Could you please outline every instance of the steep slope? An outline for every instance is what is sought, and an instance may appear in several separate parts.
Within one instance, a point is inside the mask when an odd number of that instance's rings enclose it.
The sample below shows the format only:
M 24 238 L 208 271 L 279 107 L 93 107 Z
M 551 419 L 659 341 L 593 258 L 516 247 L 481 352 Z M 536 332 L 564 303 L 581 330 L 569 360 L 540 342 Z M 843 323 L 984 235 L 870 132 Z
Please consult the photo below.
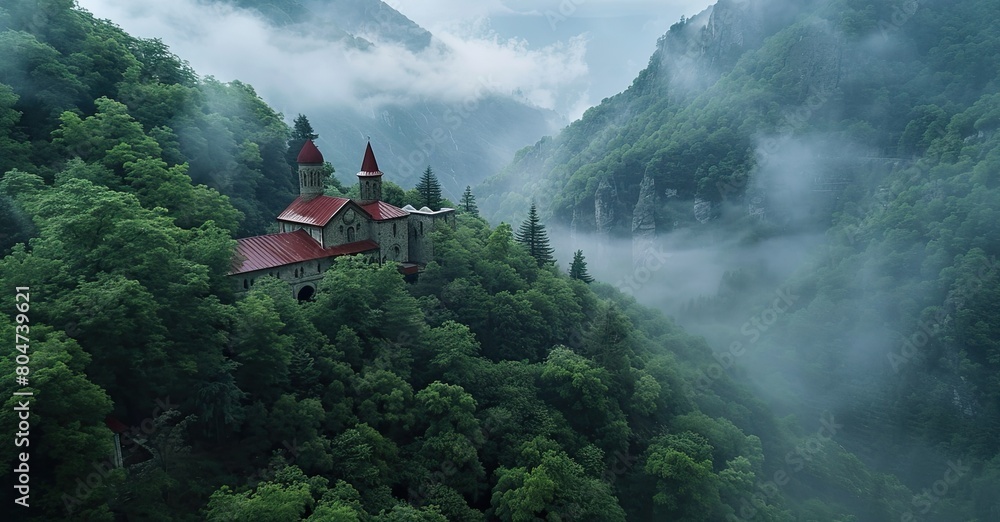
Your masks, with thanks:
M 705 343 L 607 284 L 587 285 L 535 260 L 514 238 L 510 227 L 463 214 L 457 227 L 432 231 L 435 258 L 417 284 L 406 284 L 395 266 L 342 258 L 327 272 L 314 302 L 298 303 L 280 278 L 260 278 L 248 295 L 236 300 L 227 276 L 242 215 L 233 199 L 194 181 L 188 171 L 211 175 L 250 209 L 267 210 L 255 188 L 289 178 L 272 177 L 288 151 L 279 149 L 288 128 L 248 85 L 200 79 L 157 41 L 136 39 L 62 0 L 20 0 L 0 11 L 0 79 L 0 203 L 17 218 L 0 259 L 0 285 L 16 293 L 0 303 L 0 338 L 29 337 L 30 343 L 0 345 L 0 372 L 21 377 L 0 382 L 6 397 L 31 389 L 30 446 L 5 445 L 0 464 L 10 471 L 30 453 L 30 499 L 16 487 L 3 490 L 11 510 L 17 494 L 32 508 L 7 517 L 18 520 L 351 520 L 402 521 L 574 519 L 579 520 L 836 520 L 897 518 L 909 492 L 891 477 L 871 473 L 836 442 L 837 419 L 825 414 L 806 433 L 779 419 L 726 375 L 703 387 L 697 370 L 714 359 Z M 0 416 L 0 430 L 11 435 L 26 421 L 9 398 Z M 123 447 L 122 468 L 113 458 L 116 439 Z M 8 471 L 5 477 L 23 484 L 28 474 Z
M 619 285 L 674 313 L 681 325 L 707 337 L 717 361 L 703 368 L 706 385 L 726 370 L 750 381 L 776 410 L 811 420 L 830 410 L 845 424 L 837 440 L 880 472 L 892 473 L 916 492 L 903 507 L 902 520 L 995 520 L 1000 514 L 994 493 L 1000 483 L 998 374 L 997 269 L 1000 239 L 995 232 L 998 174 L 1000 65 L 993 58 L 1000 50 L 1000 1 L 953 2 L 843 1 L 807 4 L 791 18 L 760 17 L 762 10 L 788 5 L 782 2 L 720 2 L 711 10 L 676 25 L 662 39 L 647 68 L 626 92 L 605 101 L 560 134 L 519 152 L 511 166 L 479 187 L 479 204 L 494 219 L 521 219 L 526 200 L 535 199 L 553 227 L 566 227 L 594 251 L 620 237 L 637 248 L 618 257 Z M 719 271 L 702 257 L 688 272 L 708 281 L 693 292 L 673 291 L 684 282 L 664 280 L 690 262 L 685 249 L 696 245 L 723 260 Z M 644 252 L 650 245 L 669 260 L 651 270 Z M 794 305 L 774 299 L 793 295 Z
M 943 118 L 974 102 L 980 94 L 995 87 L 996 65 L 985 57 L 995 44 L 988 3 L 963 3 L 955 7 L 926 1 L 905 13 L 893 2 L 836 2 L 796 4 L 773 1 L 725 1 L 689 20 L 681 20 L 661 40 L 647 67 L 627 91 L 606 100 L 560 134 L 519 152 L 514 162 L 480 189 L 483 210 L 494 219 L 510 219 L 530 195 L 544 199 L 543 211 L 558 223 L 570 224 L 575 218 L 580 231 L 600 231 L 593 216 L 600 185 L 614 187 L 600 204 L 615 210 L 615 220 L 604 225 L 627 237 L 643 176 L 651 176 L 659 190 L 655 219 L 661 231 L 720 217 L 732 206 L 736 216 L 769 216 L 778 225 L 800 220 L 802 206 L 827 207 L 809 219 L 822 228 L 831 214 L 830 196 L 856 176 L 869 174 L 873 158 L 907 160 L 926 149 L 928 138 L 921 136 L 928 126 L 939 129 Z

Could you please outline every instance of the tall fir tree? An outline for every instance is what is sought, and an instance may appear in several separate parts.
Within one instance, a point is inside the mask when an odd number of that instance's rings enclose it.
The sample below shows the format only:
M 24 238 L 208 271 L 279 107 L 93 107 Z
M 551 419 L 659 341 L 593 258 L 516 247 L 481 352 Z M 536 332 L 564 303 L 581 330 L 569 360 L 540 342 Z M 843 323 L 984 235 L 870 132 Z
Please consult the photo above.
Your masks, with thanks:
M 540 222 L 537 212 L 536 203 L 532 201 L 529 211 L 528 217 L 521 225 L 518 231 L 515 235 L 515 239 L 526 247 L 531 255 L 535 258 L 539 266 L 554 262 L 553 254 L 554 250 L 550 246 L 544 226 Z
M 293 127 L 288 143 L 288 150 L 286 153 L 286 160 L 293 169 L 297 169 L 297 157 L 302 147 L 307 140 L 316 140 L 319 136 L 315 132 L 306 116 L 300 113 L 294 120 Z
M 475 197 L 471 190 L 471 186 L 467 186 L 461 198 L 461 209 L 467 213 L 478 216 L 478 208 L 475 201 Z
M 431 167 L 429 165 L 422 175 L 416 187 L 421 197 L 421 203 L 425 206 L 433 210 L 440 209 L 442 196 L 441 187 Z
M 570 267 L 569 274 L 571 278 L 580 280 L 586 283 L 590 283 L 594 281 L 593 277 L 590 276 L 587 269 L 587 265 L 582 250 L 577 250 L 575 253 Z

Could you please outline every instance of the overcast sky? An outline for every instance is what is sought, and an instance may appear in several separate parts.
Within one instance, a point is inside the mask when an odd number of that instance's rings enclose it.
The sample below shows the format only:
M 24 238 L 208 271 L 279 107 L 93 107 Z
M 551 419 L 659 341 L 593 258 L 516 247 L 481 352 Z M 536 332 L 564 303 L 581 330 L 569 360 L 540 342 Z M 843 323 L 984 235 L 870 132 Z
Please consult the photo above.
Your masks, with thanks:
M 682 16 L 692 16 L 707 7 L 711 0 L 391 0 L 387 3 L 431 32 L 452 51 L 412 53 L 386 44 L 363 56 L 318 41 L 274 29 L 248 13 L 194 0 L 77 0 L 81 6 L 101 18 L 107 18 L 135 36 L 162 39 L 180 57 L 189 61 L 200 75 L 211 75 L 223 81 L 238 79 L 252 84 L 264 99 L 289 115 L 298 112 L 291 103 L 327 101 L 368 107 L 384 101 L 401 102 L 431 98 L 461 100 L 480 94 L 486 88 L 502 92 L 520 91 L 529 101 L 574 119 L 603 98 L 624 90 L 647 62 L 657 39 Z M 292 101 L 288 76 L 309 70 L 313 81 L 297 82 Z
M 586 84 L 573 107 L 565 109 L 575 119 L 585 108 L 597 104 L 601 99 L 623 91 L 646 65 L 658 38 L 683 15 L 690 17 L 715 4 L 713 0 L 392 0 L 387 3 L 434 34 L 456 33 L 474 23 L 478 30 L 490 30 L 502 37 L 524 39 L 531 48 L 542 48 L 582 37 L 585 48 L 583 59 L 588 69 Z

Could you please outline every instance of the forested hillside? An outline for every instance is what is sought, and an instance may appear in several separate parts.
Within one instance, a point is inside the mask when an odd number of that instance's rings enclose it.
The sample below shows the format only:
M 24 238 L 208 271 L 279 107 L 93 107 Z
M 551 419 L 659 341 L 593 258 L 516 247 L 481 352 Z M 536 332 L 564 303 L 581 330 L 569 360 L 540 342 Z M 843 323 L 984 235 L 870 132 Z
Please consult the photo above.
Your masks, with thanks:
M 342 257 L 326 275 L 313 302 L 295 302 L 284 281 L 262 280 L 238 300 L 227 281 L 236 236 L 260 229 L 289 198 L 292 176 L 286 158 L 295 135 L 249 86 L 199 77 L 157 41 L 136 39 L 61 0 L 8 2 L 0 13 L 0 196 L 4 218 L 0 284 L 9 295 L 0 302 L 0 368 L 5 402 L 0 429 L 11 437 L 19 428 L 17 391 L 31 390 L 29 448 L 5 445 L 0 462 L 9 471 L 30 451 L 30 508 L 15 504 L 14 473 L 6 471 L 5 512 L 9 520 L 382 520 L 888 520 L 906 515 L 913 494 L 893 477 L 873 471 L 843 447 L 840 436 L 847 424 L 831 409 L 808 419 L 778 418 L 744 386 L 723 374 L 701 372 L 715 360 L 707 343 L 607 284 L 586 283 L 531 255 L 506 223 L 493 227 L 470 210 L 460 216 L 458 227 L 434 231 L 435 258 L 415 284 L 406 284 L 395 268 Z M 122 436 L 124 467 L 113 465 L 113 434 Z M 30 307 L 15 305 L 16 287 L 29 287 Z M 24 349 L 9 341 L 26 335 Z
M 754 383 L 753 390 L 780 415 L 793 414 L 801 422 L 832 410 L 845 427 L 836 440 L 874 470 L 896 476 L 913 491 L 905 514 L 871 520 L 998 520 L 1000 509 L 995 493 L 1000 485 L 1000 401 L 997 396 L 1000 328 L 997 218 L 1000 172 L 1000 64 L 999 2 L 881 1 L 788 2 L 784 1 L 721 1 L 702 14 L 679 22 L 662 38 L 648 66 L 627 91 L 607 100 L 556 136 L 523 150 L 501 174 L 485 182 L 478 192 L 484 214 L 495 219 L 521 219 L 525 202 L 534 199 L 551 226 L 566 226 L 581 244 L 624 238 L 639 252 L 651 246 L 663 255 L 698 247 L 725 259 L 726 272 L 699 295 L 677 295 L 661 273 L 635 292 L 673 312 L 684 328 L 704 335 L 716 356 L 703 375 L 725 372 Z M 772 305 L 775 294 L 791 289 L 800 297 L 794 306 Z M 786 258 L 802 256 L 807 261 L 790 269 Z M 638 273 L 625 261 L 616 274 Z M 682 254 L 665 263 L 685 264 Z
M 556 136 L 522 150 L 505 170 L 483 184 L 481 205 L 489 218 L 506 219 L 523 216 L 525 203 L 531 196 L 546 198 L 543 214 L 568 225 L 575 219 L 579 231 L 629 233 L 643 178 L 654 180 L 658 193 L 654 210 L 657 229 L 662 232 L 716 218 L 728 211 L 746 215 L 749 207 L 783 225 L 797 217 L 805 204 L 824 206 L 832 190 L 834 200 L 845 183 L 870 172 L 872 159 L 909 161 L 922 156 L 950 119 L 996 89 L 999 65 L 992 58 L 1000 45 L 993 22 L 998 5 L 995 1 L 932 1 L 910 2 L 850 0 L 827 2 L 788 2 L 777 0 L 724 0 L 699 15 L 678 22 L 663 36 L 647 67 L 624 92 L 606 100 Z M 829 211 L 811 219 L 827 226 Z M 605 208 L 603 221 L 595 217 L 595 206 Z M 990 130 L 986 120 L 973 130 Z M 710 210 L 695 211 L 700 201 Z
M 134 38 L 62 0 L 18 0 L 0 9 L 0 281 L 0 329 L 4 401 L 0 429 L 10 437 L 19 431 L 17 391 L 31 391 L 30 447 L 3 446 L 0 464 L 12 471 L 30 450 L 30 508 L 13 503 L 24 494 L 7 485 L 4 496 L 10 520 L 412 521 L 479 520 L 764 520 L 768 521 L 993 520 L 998 476 L 997 315 L 996 222 L 999 98 L 986 95 L 997 72 L 979 60 L 957 74 L 986 74 L 977 85 L 928 71 L 959 100 L 903 126 L 897 141 L 911 159 L 843 190 L 822 255 L 785 281 L 747 269 L 726 275 L 719 294 L 690 303 L 678 319 L 708 331 L 708 343 L 608 284 L 584 282 L 580 253 L 572 276 L 527 248 L 509 224 L 491 225 L 476 214 L 469 193 L 456 227 L 434 230 L 434 259 L 415 283 L 406 283 L 395 267 L 342 257 L 326 275 L 313 301 L 297 303 L 284 281 L 263 279 L 238 299 L 227 279 L 236 237 L 262 231 L 291 198 L 294 178 L 288 160 L 307 128 L 290 128 L 248 85 L 200 77 L 158 41 Z M 943 15 L 973 36 L 946 41 L 988 47 L 990 2 L 967 2 Z M 732 80 L 727 68 L 749 67 L 746 56 L 730 45 L 710 53 L 712 67 L 686 78 L 694 86 Z M 795 12 L 755 25 L 763 49 L 808 34 L 784 33 Z M 703 227 L 729 219 L 760 236 L 781 234 L 781 221 L 756 225 L 712 212 Z M 772 325 L 751 330 L 728 323 L 733 313 Z M 870 18 L 854 14 L 837 23 L 874 31 Z M 674 186 L 681 199 L 699 195 L 679 173 Z M 691 93 L 675 96 L 660 91 L 664 106 L 702 98 Z M 29 287 L 30 308 L 15 303 L 16 287 Z M 113 464 L 115 433 L 124 448 L 122 467 Z M 941 65 L 972 55 L 952 48 Z M 685 20 L 664 40 L 663 49 L 691 23 Z M 635 114 L 607 112 L 624 126 Z M 910 340 L 881 350 L 898 333 Z M 720 343 L 737 337 L 753 350 Z M 19 333 L 31 340 L 23 349 L 12 342 Z M 416 197 L 394 186 L 392 198 Z

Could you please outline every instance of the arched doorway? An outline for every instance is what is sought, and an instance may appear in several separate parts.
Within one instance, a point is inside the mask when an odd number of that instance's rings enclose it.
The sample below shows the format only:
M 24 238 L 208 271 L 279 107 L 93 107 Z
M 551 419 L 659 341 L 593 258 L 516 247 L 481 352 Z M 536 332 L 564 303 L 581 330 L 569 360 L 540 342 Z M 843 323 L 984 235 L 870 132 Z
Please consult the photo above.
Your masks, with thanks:
M 306 285 L 299 290 L 297 297 L 298 301 L 306 301 L 311 300 L 315 292 L 315 290 L 311 285 Z

